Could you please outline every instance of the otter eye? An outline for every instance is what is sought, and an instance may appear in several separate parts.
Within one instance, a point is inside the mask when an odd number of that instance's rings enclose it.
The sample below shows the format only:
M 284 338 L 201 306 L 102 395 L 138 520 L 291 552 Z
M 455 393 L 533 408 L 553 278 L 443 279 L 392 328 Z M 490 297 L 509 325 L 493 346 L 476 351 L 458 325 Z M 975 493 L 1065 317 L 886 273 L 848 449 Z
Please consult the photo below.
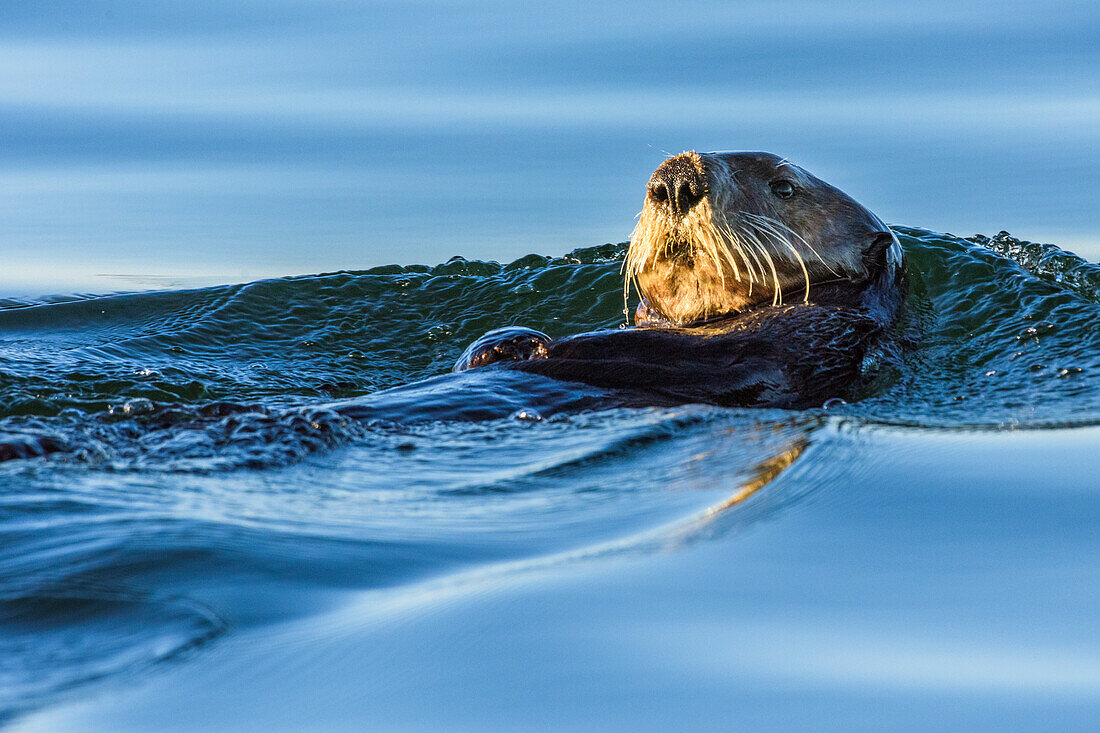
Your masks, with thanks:
M 771 183 L 770 187 L 773 193 L 779 197 L 786 199 L 794 195 L 795 189 L 792 183 L 786 180 L 778 180 Z

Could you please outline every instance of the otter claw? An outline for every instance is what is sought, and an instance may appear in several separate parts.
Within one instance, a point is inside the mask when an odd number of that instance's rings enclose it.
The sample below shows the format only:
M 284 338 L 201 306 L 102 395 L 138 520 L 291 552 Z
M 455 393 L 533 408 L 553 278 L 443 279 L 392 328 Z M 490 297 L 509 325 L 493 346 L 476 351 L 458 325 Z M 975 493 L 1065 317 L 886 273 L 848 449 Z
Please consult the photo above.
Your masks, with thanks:
M 552 340 L 547 335 L 531 329 L 516 327 L 507 327 L 490 331 L 474 342 L 465 350 L 456 363 L 452 371 L 458 372 L 503 361 L 519 361 L 535 359 L 543 359 L 548 357 L 548 346 Z

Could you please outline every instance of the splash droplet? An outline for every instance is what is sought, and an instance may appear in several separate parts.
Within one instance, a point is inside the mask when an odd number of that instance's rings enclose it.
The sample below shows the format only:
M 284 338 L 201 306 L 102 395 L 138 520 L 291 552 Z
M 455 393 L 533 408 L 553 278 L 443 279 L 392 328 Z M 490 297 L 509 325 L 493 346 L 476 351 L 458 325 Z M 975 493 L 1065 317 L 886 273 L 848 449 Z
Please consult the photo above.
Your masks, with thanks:
M 511 418 L 523 422 L 538 422 L 543 420 L 542 416 L 535 410 L 527 408 L 519 409 L 511 415 Z

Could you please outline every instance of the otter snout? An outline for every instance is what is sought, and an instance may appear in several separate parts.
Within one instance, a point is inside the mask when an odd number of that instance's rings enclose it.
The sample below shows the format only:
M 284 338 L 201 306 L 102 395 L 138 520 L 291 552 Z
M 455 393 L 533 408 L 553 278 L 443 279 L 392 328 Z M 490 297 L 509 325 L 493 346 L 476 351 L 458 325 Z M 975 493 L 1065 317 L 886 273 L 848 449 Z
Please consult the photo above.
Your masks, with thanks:
M 649 197 L 656 206 L 666 208 L 673 214 L 683 215 L 704 198 L 707 192 L 705 176 L 698 169 L 693 159 L 685 154 L 666 160 L 654 173 L 647 187 Z

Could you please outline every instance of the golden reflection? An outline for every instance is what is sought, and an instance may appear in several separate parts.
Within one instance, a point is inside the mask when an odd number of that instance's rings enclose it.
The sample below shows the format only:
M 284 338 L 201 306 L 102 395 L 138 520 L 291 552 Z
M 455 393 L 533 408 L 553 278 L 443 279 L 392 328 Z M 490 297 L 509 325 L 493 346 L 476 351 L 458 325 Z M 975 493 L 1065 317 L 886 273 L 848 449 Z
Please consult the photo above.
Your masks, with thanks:
M 815 426 L 811 425 L 799 436 L 787 439 L 767 452 L 772 454 L 752 465 L 746 472 L 746 478 L 738 483 L 733 493 L 723 500 L 709 506 L 690 517 L 660 528 L 644 537 L 635 538 L 636 547 L 652 546 L 650 541 L 664 550 L 674 550 L 710 536 L 716 531 L 720 531 L 717 520 L 729 510 L 744 503 L 778 478 L 785 471 L 797 461 L 811 444 Z M 768 432 L 782 433 L 784 428 L 791 428 L 789 424 L 785 426 L 776 426 L 771 430 L 754 431 L 760 437 Z M 752 436 L 741 433 L 738 438 L 751 440 Z
M 709 519 L 734 506 L 746 500 L 768 484 L 794 462 L 803 452 L 810 442 L 806 438 L 798 439 L 788 450 L 761 462 L 754 467 L 752 475 L 735 493 L 721 503 L 709 507 L 703 514 L 703 519 Z

